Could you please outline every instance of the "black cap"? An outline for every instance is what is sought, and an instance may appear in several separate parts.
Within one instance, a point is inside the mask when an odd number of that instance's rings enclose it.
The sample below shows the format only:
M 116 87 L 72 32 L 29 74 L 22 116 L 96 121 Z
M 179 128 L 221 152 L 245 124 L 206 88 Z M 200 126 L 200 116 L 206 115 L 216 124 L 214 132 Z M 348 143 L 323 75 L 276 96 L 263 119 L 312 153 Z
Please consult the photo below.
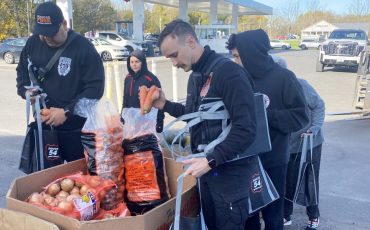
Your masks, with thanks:
M 37 7 L 37 8 L 35 12 L 35 21 L 36 23 L 34 27 L 34 34 L 37 34 L 46 36 L 51 37 L 55 35 L 59 31 L 60 25 L 63 22 L 64 18 L 61 10 L 55 3 L 51 2 L 46 2 L 41 4 Z

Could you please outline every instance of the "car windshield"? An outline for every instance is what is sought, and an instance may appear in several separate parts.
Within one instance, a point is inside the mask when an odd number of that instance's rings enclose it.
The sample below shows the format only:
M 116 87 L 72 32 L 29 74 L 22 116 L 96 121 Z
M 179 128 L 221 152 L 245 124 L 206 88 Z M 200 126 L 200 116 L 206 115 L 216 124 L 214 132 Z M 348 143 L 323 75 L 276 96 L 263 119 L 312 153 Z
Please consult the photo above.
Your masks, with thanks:
M 366 38 L 366 36 L 364 32 L 360 31 L 334 31 L 330 34 L 329 38 L 332 39 L 350 39 L 361 40 L 365 40 Z
M 9 45 L 20 46 L 25 46 L 27 39 L 28 38 L 16 38 L 12 39 L 9 39 L 4 42 Z
M 113 45 L 111 43 L 106 40 L 99 38 L 97 38 L 97 39 L 101 45 Z
M 127 35 L 122 33 L 117 33 L 126 40 L 132 40 L 132 38 L 128 36 Z

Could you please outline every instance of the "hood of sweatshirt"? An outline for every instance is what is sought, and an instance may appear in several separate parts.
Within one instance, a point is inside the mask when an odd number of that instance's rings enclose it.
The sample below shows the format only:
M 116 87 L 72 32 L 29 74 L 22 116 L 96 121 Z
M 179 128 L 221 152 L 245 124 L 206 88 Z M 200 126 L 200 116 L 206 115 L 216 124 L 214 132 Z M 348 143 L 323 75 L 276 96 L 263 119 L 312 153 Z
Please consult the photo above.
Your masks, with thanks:
M 236 47 L 238 51 L 244 67 L 252 76 L 254 78 L 259 78 L 264 77 L 264 74 L 273 68 L 277 66 L 277 65 L 270 56 L 268 52 L 271 48 L 269 38 L 265 31 L 260 29 L 256 30 L 252 30 L 243 32 L 236 35 Z
M 127 67 L 129 74 L 135 78 L 143 75 L 147 73 L 148 71 L 146 59 L 145 54 L 140 50 L 134 50 L 127 59 Z M 132 56 L 133 56 L 140 60 L 142 64 L 141 67 L 141 69 L 136 73 L 133 71 L 130 65 L 130 60 Z

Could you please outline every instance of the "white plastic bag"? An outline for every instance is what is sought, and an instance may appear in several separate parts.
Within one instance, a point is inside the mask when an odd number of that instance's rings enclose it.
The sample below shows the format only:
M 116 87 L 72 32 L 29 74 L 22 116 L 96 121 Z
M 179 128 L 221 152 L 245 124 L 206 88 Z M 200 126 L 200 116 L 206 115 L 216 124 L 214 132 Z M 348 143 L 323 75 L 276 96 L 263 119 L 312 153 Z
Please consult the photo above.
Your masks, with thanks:
M 123 138 L 126 139 L 132 139 L 141 136 L 149 134 L 155 134 L 156 136 L 156 126 L 158 109 L 152 108 L 150 112 L 146 114 L 142 115 L 139 108 L 123 108 L 122 115 L 123 120 L 124 118 L 124 131 Z

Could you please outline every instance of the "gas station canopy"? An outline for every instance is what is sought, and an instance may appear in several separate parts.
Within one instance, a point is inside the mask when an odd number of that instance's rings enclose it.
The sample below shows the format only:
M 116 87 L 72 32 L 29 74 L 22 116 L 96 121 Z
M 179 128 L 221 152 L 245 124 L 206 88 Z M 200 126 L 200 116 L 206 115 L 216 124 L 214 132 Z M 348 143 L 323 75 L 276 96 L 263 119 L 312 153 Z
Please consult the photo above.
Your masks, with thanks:
M 228 15 L 232 14 L 232 8 L 233 4 L 238 5 L 238 15 L 272 15 L 273 9 L 266 5 L 250 0 L 215 0 L 217 3 L 217 9 L 218 7 L 217 13 L 220 14 L 228 14 Z M 209 13 L 211 12 L 211 4 L 209 0 L 187 0 L 188 6 L 188 10 Z M 183 0 L 144 0 L 145 2 L 150 3 L 164 5 L 177 8 L 179 7 L 179 1 L 185 1 Z

